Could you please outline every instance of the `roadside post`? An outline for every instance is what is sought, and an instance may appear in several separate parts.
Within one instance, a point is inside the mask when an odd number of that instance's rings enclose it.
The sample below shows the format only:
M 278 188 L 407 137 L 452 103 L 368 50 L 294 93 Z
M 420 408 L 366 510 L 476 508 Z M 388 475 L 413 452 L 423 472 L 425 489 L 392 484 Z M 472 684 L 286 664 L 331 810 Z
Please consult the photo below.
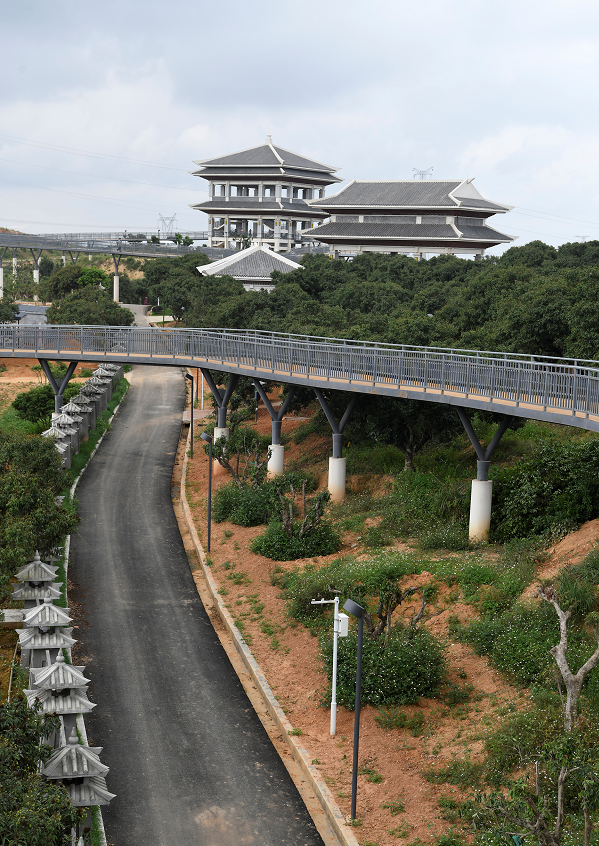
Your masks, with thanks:
M 349 598 L 343 606 L 346 611 L 354 616 L 358 619 L 357 669 L 356 676 L 355 714 L 354 727 L 353 760 L 352 776 L 351 819 L 356 820 L 357 780 L 359 736 L 360 712 L 361 678 L 363 638 L 364 618 L 364 608 Z
M 348 634 L 348 627 L 349 619 L 347 615 L 339 611 L 339 597 L 337 596 L 331 600 L 311 600 L 312 605 L 334 604 L 334 629 L 333 652 L 332 689 L 330 727 L 330 732 L 331 736 L 335 736 L 336 730 L 336 724 L 337 702 L 336 697 L 337 675 L 337 661 L 338 637 L 346 637 Z
M 194 380 L 193 375 L 186 373 L 184 378 L 191 381 L 191 401 L 190 444 L 190 458 L 193 459 L 194 431 Z
M 212 449 L 213 441 L 211 436 L 204 432 L 200 437 L 203 440 L 207 442 L 209 447 L 209 465 L 208 488 L 208 514 L 207 537 L 207 552 L 210 553 L 211 535 L 211 508 L 212 486 Z

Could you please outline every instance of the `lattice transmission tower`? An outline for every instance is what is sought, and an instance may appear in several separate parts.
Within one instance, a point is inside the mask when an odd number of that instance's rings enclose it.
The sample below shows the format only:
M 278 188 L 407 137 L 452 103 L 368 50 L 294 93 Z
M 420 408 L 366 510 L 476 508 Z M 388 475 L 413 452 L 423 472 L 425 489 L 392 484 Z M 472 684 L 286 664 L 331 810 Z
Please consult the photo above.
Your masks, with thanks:
M 429 169 L 423 170 L 412 168 L 414 177 L 422 180 L 430 178 L 434 168 L 430 167 Z
M 165 238 L 173 235 L 173 229 L 176 219 L 176 214 L 170 217 L 159 214 L 159 229 L 162 233 Z

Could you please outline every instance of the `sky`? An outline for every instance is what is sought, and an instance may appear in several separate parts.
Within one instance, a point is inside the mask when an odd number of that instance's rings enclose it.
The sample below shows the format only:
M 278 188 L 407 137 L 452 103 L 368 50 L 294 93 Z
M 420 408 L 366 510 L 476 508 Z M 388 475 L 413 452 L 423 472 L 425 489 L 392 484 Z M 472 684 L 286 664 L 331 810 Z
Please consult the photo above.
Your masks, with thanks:
M 31 233 L 157 230 L 159 215 L 176 216 L 175 231 L 204 230 L 208 218 L 188 205 L 207 199 L 206 182 L 189 174 L 195 161 L 263 144 L 268 133 L 276 144 L 338 168 L 341 179 L 412 179 L 414 169 L 433 168 L 433 179 L 473 178 L 483 196 L 515 207 L 509 214 L 492 220 L 497 229 L 518 237 L 517 245 L 538 239 L 553 244 L 599 237 L 599 4 L 585 0 L 495 0 L 421 0 L 417 3 L 400 0 L 302 0 L 298 3 L 215 2 L 206 0 L 84 3 L 69 0 L 21 0 L 3 9 L 0 65 L 0 225 Z

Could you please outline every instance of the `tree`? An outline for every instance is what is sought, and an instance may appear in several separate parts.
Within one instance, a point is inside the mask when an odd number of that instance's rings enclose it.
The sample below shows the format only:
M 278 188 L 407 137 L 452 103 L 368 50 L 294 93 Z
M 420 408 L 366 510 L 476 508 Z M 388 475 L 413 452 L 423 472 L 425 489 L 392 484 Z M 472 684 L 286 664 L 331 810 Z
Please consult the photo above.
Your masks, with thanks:
M 54 268 L 54 262 L 46 256 L 42 255 L 39 261 L 38 265 L 40 274 L 40 278 L 47 278 L 51 276 L 53 272 Z
M 37 423 L 41 420 L 44 424 L 50 422 L 51 416 L 55 409 L 55 396 L 52 387 L 48 384 L 44 384 L 25 392 L 18 394 L 12 405 L 17 410 L 19 417 L 32 423 Z M 63 395 L 65 404 L 80 391 L 80 384 L 67 385 Z
M 74 809 L 65 787 L 43 779 L 37 772 L 38 762 L 47 760 L 53 751 L 51 747 L 44 743 L 44 738 L 59 728 L 59 720 L 55 715 L 40 715 L 38 708 L 29 708 L 23 696 L 19 695 L 10 702 L 0 703 L 0 823 L 0 843 L 18 846 L 65 846 L 70 842 L 70 831 L 82 817 L 82 811 Z
M 37 549 L 41 555 L 48 555 L 63 542 L 66 536 L 74 531 L 79 521 L 76 514 L 66 509 L 56 498 L 69 484 L 69 476 L 52 441 L 38 436 L 0 432 L 0 594 L 7 595 L 9 579 L 25 561 L 32 558 Z
M 20 310 L 19 305 L 4 297 L 0 301 L 0 323 L 15 323 Z
M 53 303 L 46 313 L 47 323 L 66 325 L 70 324 L 91 325 L 127 326 L 134 324 L 135 318 L 131 311 L 114 302 L 110 294 L 95 286 L 89 285 L 78 291 L 74 291 L 57 302 Z

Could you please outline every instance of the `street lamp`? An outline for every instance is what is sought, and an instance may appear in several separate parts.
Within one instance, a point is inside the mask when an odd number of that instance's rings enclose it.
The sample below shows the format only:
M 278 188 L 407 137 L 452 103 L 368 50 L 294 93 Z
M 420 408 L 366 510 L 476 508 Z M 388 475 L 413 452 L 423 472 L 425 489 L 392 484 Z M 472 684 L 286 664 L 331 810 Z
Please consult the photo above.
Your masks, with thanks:
M 186 373 L 184 378 L 191 381 L 191 424 L 190 422 L 191 430 L 191 435 L 190 439 L 191 443 L 190 454 L 190 458 L 193 459 L 194 427 L 194 382 L 193 375 Z
M 338 636 L 345 637 L 348 635 L 348 619 L 347 615 L 339 612 L 339 597 L 337 596 L 331 600 L 311 600 L 312 605 L 334 604 L 334 629 L 333 652 L 332 687 L 330 729 L 331 736 L 335 736 L 336 730 L 336 721 L 337 703 L 336 699 L 337 679 L 337 663 L 338 641 Z
M 208 489 L 208 516 L 207 539 L 207 550 L 210 554 L 211 530 L 211 507 L 212 485 L 212 451 L 213 441 L 211 436 L 206 433 L 202 433 L 201 439 L 207 442 L 209 447 L 209 466 Z
M 343 606 L 345 611 L 354 616 L 358 619 L 358 633 L 357 658 L 355 708 L 353 755 L 352 783 L 351 811 L 350 818 L 356 820 L 357 779 L 358 761 L 359 733 L 362 659 L 364 616 L 364 608 L 356 603 L 352 600 L 348 599 Z

